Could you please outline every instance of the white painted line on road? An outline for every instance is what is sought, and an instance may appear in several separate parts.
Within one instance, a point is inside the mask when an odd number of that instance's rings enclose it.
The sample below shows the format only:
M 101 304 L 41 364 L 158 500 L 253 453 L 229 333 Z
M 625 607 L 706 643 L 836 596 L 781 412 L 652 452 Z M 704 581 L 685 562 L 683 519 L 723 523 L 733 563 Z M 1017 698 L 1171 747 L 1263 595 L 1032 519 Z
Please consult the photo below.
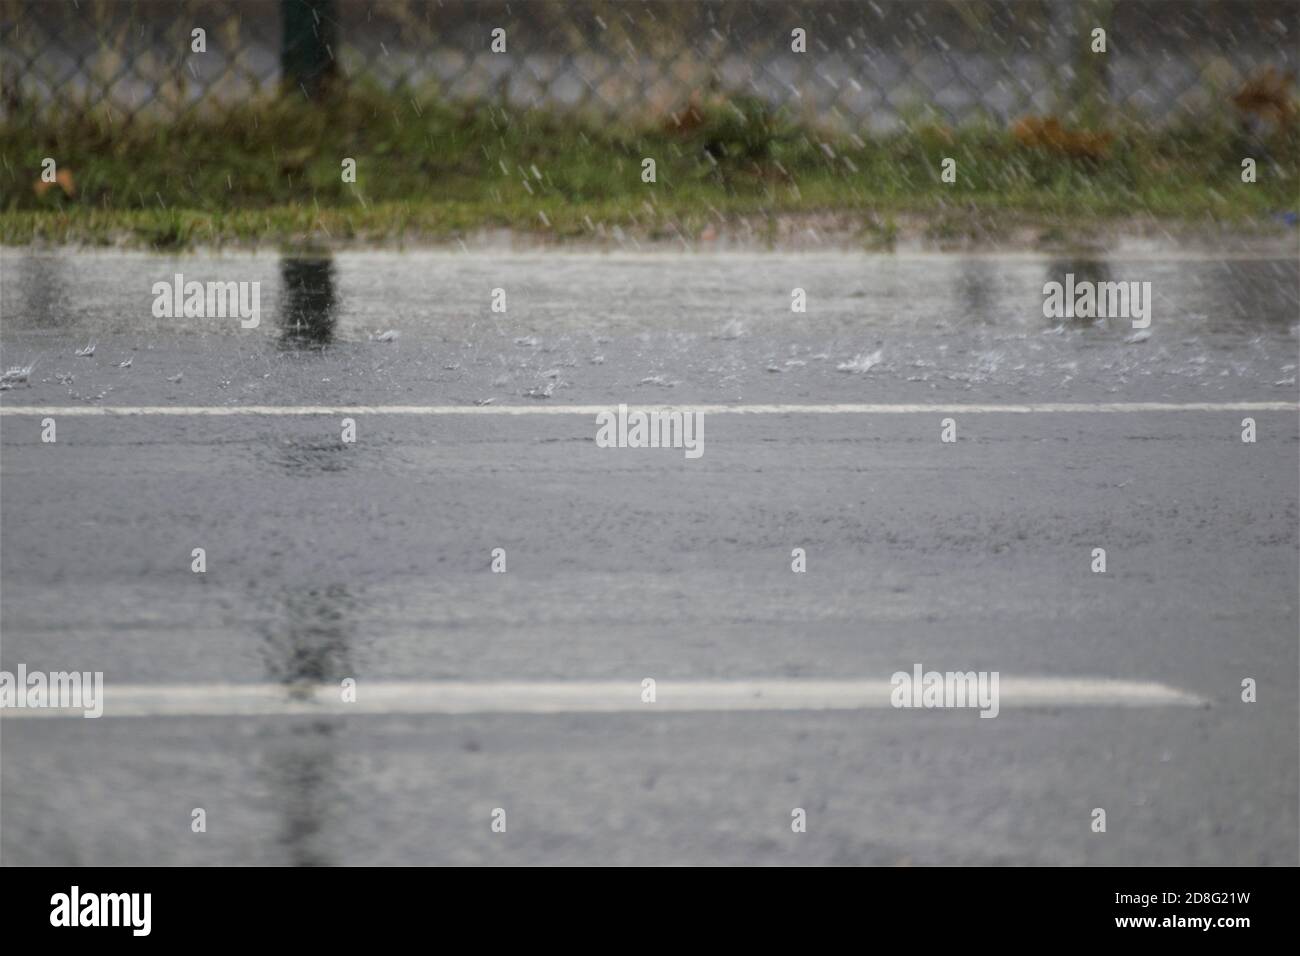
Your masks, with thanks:
M 535 714 L 843 710 L 891 709 L 892 684 L 887 680 L 764 679 L 725 681 L 683 681 L 657 680 L 655 703 L 644 703 L 640 681 L 494 682 L 436 681 L 361 681 L 356 688 L 356 702 L 343 703 L 339 684 L 284 685 L 263 683 L 229 684 L 212 683 L 105 685 L 103 692 L 105 717 L 217 716 Z M 1097 678 L 1001 677 L 998 700 L 1001 708 L 1204 706 L 1204 698 L 1160 683 Z M 2 718 L 83 717 L 82 709 L 3 708 Z
M 1252 402 L 1190 402 L 972 404 L 731 404 L 628 405 L 631 409 L 648 411 L 762 415 L 811 414 L 975 414 L 1224 412 L 1300 411 L 1300 403 L 1283 401 L 1260 401 Z M 476 415 L 499 416 L 546 415 L 593 415 L 617 410 L 618 405 L 535 405 L 487 405 L 483 406 L 417 405 L 332 406 L 324 405 L 285 406 L 263 405 L 217 406 L 0 406 L 0 416 L 265 416 L 343 416 L 376 415 L 435 416 Z

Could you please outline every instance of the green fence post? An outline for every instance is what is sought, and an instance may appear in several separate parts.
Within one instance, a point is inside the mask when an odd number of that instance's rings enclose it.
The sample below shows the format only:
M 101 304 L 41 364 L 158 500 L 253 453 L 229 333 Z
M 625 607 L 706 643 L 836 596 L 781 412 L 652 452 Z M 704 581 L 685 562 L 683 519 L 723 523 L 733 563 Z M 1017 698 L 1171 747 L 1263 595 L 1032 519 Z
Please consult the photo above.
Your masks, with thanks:
M 283 83 L 286 90 L 300 90 L 308 99 L 317 100 L 330 89 L 339 72 L 336 57 L 338 31 L 337 8 L 335 0 L 282 0 L 281 6 L 283 27 L 281 53 L 281 66 Z
M 1111 35 L 1114 18 L 1114 0 L 1086 0 L 1077 9 L 1077 35 L 1075 57 L 1075 83 L 1072 92 L 1073 105 L 1083 125 L 1091 127 L 1102 125 L 1110 118 L 1109 67 L 1114 39 Z M 1094 53 L 1092 31 L 1098 27 L 1106 31 L 1106 53 Z

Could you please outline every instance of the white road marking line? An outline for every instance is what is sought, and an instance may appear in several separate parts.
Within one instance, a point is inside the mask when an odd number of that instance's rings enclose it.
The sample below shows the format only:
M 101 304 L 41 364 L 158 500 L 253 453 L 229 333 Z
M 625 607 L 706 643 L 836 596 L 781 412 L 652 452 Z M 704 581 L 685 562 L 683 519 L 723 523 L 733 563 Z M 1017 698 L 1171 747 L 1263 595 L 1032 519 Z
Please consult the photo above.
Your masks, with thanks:
M 853 414 L 876 415 L 901 414 L 997 414 L 1300 411 L 1300 403 L 1284 401 L 1260 401 L 1252 402 L 1190 402 L 974 404 L 694 404 L 660 405 L 627 403 L 630 410 L 696 412 L 711 414 Z M 489 405 L 485 406 L 423 405 L 330 406 L 326 405 L 285 406 L 255 405 L 227 406 L 0 406 L 0 416 L 337 416 L 382 415 L 431 416 L 475 415 L 500 416 L 539 415 L 576 415 L 593 416 L 602 412 L 617 412 L 618 405 Z
M 343 703 L 339 684 L 284 685 L 263 683 L 235 684 L 210 683 L 106 685 L 103 691 L 105 717 L 462 714 L 530 714 L 844 710 L 890 709 L 892 686 L 888 679 L 864 680 L 766 679 L 727 681 L 678 681 L 667 679 L 657 681 L 655 703 L 643 703 L 640 681 L 492 682 L 438 681 L 363 681 L 358 684 L 356 703 Z M 1096 678 L 1000 678 L 999 703 L 1001 708 L 1204 706 L 1209 702 L 1199 696 L 1160 683 Z M 83 717 L 82 709 L 3 708 L 0 718 Z

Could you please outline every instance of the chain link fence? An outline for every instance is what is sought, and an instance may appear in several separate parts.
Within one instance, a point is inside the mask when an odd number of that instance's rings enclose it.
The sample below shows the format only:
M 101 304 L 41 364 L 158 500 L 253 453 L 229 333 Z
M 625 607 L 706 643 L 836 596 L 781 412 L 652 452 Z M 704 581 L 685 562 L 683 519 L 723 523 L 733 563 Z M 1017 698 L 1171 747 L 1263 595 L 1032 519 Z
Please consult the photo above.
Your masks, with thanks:
M 603 120 L 648 121 L 674 113 L 693 101 L 747 97 L 785 108 L 803 121 L 870 133 L 890 132 L 915 121 L 1004 124 L 1024 114 L 1078 115 L 1086 96 L 1097 97 L 1105 116 L 1158 124 L 1230 114 L 1232 94 L 1271 66 L 1294 86 L 1300 6 L 1292 0 L 907 0 L 824 0 L 820 2 L 547 0 L 282 0 L 0 0 L 0 109 L 8 116 L 100 110 L 112 119 L 175 118 L 191 110 L 236 112 L 255 98 L 314 92 L 287 77 L 283 66 L 302 42 L 318 46 L 340 84 L 370 83 L 415 99 L 585 113 Z M 1107 54 L 1091 52 L 1091 30 L 1099 24 L 1107 30 Z M 806 31 L 806 53 L 792 51 L 792 30 Z M 205 52 L 194 52 L 195 30 L 203 30 Z

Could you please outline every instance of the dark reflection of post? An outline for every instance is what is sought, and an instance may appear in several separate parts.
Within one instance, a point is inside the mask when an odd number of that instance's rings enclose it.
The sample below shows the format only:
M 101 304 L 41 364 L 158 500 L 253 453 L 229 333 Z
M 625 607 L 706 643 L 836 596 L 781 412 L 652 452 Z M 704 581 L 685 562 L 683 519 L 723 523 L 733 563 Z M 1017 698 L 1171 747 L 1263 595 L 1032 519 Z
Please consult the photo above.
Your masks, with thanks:
M 294 865 L 309 866 L 330 864 L 327 838 L 331 815 L 342 800 L 334 788 L 338 770 L 338 738 L 343 718 L 327 717 L 301 723 L 294 717 L 285 732 L 276 731 L 267 750 L 266 777 L 283 820 L 280 839 Z M 320 683 L 342 692 L 342 678 L 353 676 L 350 657 L 352 599 L 345 585 L 286 592 L 281 599 L 283 615 L 263 626 L 264 654 L 269 678 L 286 686 L 291 694 L 297 686 Z
M 267 774 L 284 822 L 280 838 L 294 865 L 312 866 L 332 863 L 324 838 L 328 835 L 331 810 L 340 802 L 333 785 L 338 771 L 337 738 L 343 718 L 333 717 L 291 724 L 287 736 L 277 736 L 268 752 Z M 268 677 L 290 688 L 319 683 L 341 690 L 342 678 L 352 676 L 348 658 L 351 597 L 343 584 L 286 592 L 281 599 L 283 614 L 262 629 Z M 327 257 L 285 257 L 281 258 L 280 348 L 290 350 L 324 350 L 333 340 L 337 302 L 333 261 Z M 280 464 L 292 471 L 310 474 L 339 470 L 346 460 L 339 441 L 292 441 L 282 452 Z
M 1295 259 L 1273 259 L 1243 260 L 1199 263 L 1196 268 L 1179 268 L 1179 281 L 1164 283 L 1170 297 L 1187 303 L 1176 307 L 1179 313 L 1192 312 L 1204 315 L 1208 331 L 1247 334 L 1260 331 L 1285 334 L 1300 313 L 1300 286 L 1297 282 Z
M 336 584 L 323 588 L 307 588 L 286 593 L 280 598 L 284 613 L 282 619 L 264 627 L 265 653 L 268 675 L 274 681 L 291 685 L 303 681 L 334 681 L 349 676 L 350 611 L 354 603 L 345 584 Z
M 335 290 L 333 260 L 328 257 L 311 257 L 307 258 L 284 256 L 281 260 L 282 295 L 279 319 L 281 328 L 280 347 L 287 349 L 324 349 L 333 339 L 337 298 Z
M 82 318 L 66 306 L 69 298 L 66 280 L 68 258 L 64 256 L 36 254 L 11 257 L 16 266 L 14 274 L 14 288 L 24 301 L 24 308 L 18 309 L 9 301 L 11 292 L 6 291 L 0 304 L 0 314 L 28 317 L 34 327 L 44 330 L 62 328 L 73 325 Z
M 1078 259 L 1061 259 L 1050 262 L 1047 269 L 1047 282 L 1059 282 L 1064 290 L 1067 274 L 1073 274 L 1075 289 L 1083 282 L 1098 284 L 1110 281 L 1110 264 L 1105 260 L 1093 258 L 1082 258 Z M 1046 320 L 1057 324 L 1068 323 L 1078 325 L 1092 325 L 1098 322 L 1105 322 L 1109 323 L 1110 319 L 1102 319 L 1095 317 L 1081 317 L 1074 313 L 1073 317 Z M 1065 310 L 1073 313 L 1073 308 Z
M 971 322 L 982 325 L 993 325 L 997 321 L 993 311 L 994 301 L 993 283 L 995 274 L 992 262 L 982 258 L 969 258 L 962 261 L 961 271 L 954 288 L 957 301 L 956 315 L 968 317 Z
M 335 776 L 339 772 L 336 735 L 340 729 L 340 718 L 328 718 L 305 723 L 296 723 L 289 727 L 287 738 L 280 738 L 269 752 L 270 788 L 282 819 L 282 826 L 279 840 L 287 852 L 291 866 L 328 866 L 332 861 L 323 838 L 327 837 L 332 806 L 338 802 L 333 786 Z

